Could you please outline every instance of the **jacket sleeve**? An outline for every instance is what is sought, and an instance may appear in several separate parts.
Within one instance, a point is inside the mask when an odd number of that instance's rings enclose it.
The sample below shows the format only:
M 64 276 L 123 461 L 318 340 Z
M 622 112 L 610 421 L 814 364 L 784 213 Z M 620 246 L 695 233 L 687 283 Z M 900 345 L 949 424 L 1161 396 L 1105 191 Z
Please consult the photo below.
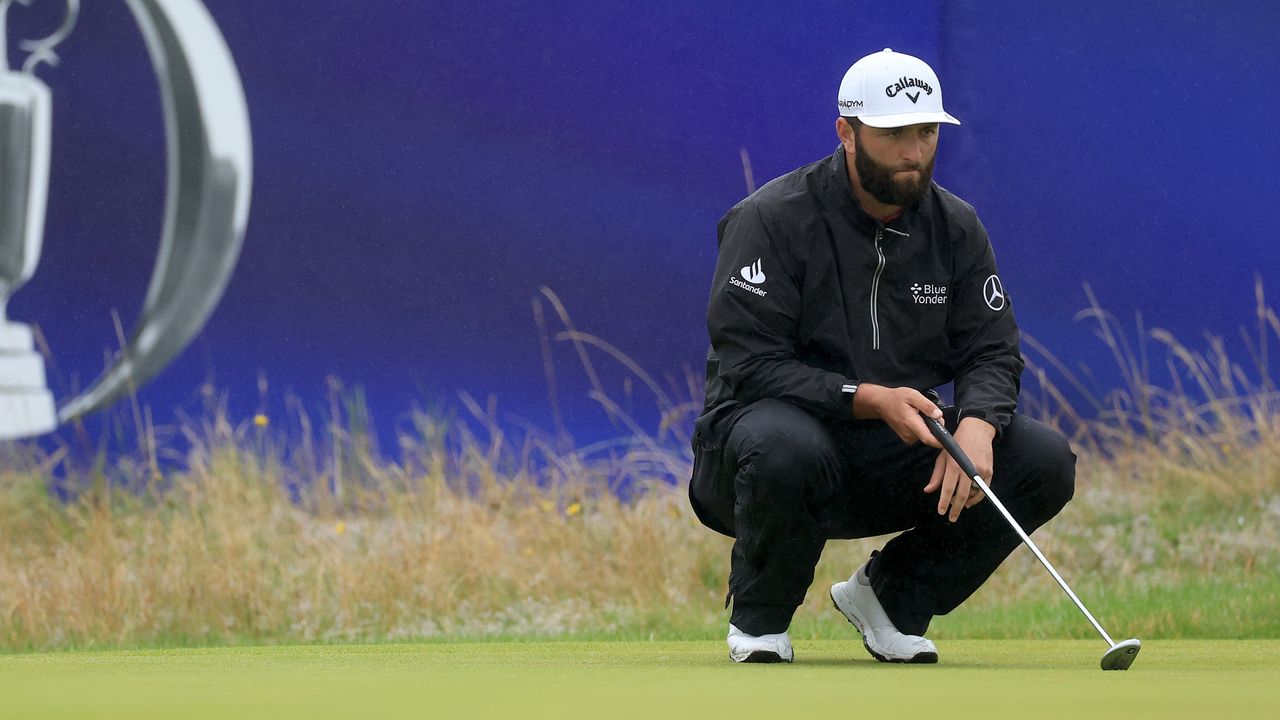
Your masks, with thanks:
M 785 240 L 768 227 L 755 203 L 747 202 L 733 208 L 719 224 L 719 253 L 707 314 L 707 325 L 712 346 L 719 362 L 721 376 L 737 401 L 748 403 L 767 398 L 788 401 L 823 418 L 850 419 L 856 379 L 806 365 L 797 358 L 797 329 L 801 306 L 802 268 L 787 248 Z
M 1016 408 L 1023 362 L 1020 350 L 1019 333 L 1008 295 L 999 276 L 992 247 L 985 229 L 975 216 L 973 225 L 956 247 L 955 259 L 956 275 L 954 301 L 948 321 L 949 342 L 956 352 L 955 369 L 955 395 L 961 418 L 972 416 L 985 420 L 996 428 L 998 436 L 1006 429 Z

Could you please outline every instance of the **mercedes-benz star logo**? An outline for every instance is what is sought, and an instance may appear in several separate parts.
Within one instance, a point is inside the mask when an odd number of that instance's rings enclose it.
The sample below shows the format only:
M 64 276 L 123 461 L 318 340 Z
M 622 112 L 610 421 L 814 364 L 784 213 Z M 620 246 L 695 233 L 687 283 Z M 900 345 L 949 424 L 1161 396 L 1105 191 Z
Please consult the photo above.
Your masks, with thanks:
M 1006 296 L 1000 280 L 998 276 L 993 274 L 985 280 L 983 295 L 986 303 L 990 309 L 997 312 L 1003 310 L 1006 305 Z

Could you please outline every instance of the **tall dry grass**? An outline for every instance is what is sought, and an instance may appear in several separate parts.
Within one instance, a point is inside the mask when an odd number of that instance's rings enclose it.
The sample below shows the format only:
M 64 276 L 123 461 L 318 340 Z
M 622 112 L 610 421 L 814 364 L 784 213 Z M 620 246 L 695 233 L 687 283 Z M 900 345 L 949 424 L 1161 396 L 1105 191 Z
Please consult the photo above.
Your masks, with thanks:
M 254 447 L 252 427 L 235 427 L 219 416 L 188 457 L 189 469 L 170 478 L 165 490 L 140 494 L 111 492 L 101 483 L 67 505 L 50 498 L 38 473 L 6 471 L 0 477 L 0 646 L 8 649 L 197 642 L 376 640 L 513 633 L 552 634 L 635 625 L 646 612 L 697 607 L 721 580 L 724 566 L 717 553 L 688 552 L 709 543 L 703 533 L 688 520 L 681 497 L 657 476 L 632 480 L 650 487 L 625 504 L 607 489 L 618 470 L 565 453 L 537 479 L 526 469 L 504 474 L 499 454 L 513 449 L 471 436 L 447 448 L 444 429 L 421 417 L 425 436 L 406 461 L 374 463 L 355 455 L 339 499 L 331 467 L 324 481 L 292 493 L 286 488 L 291 473 L 276 456 Z
M 1033 338 L 1028 343 L 1041 360 L 1029 362 L 1029 370 L 1041 389 L 1038 398 L 1023 403 L 1066 430 L 1088 457 L 1100 460 L 1096 467 L 1109 489 L 1150 497 L 1152 502 L 1176 503 L 1189 514 L 1265 506 L 1277 500 L 1280 481 L 1280 397 L 1272 375 L 1274 363 L 1268 346 L 1280 337 L 1280 319 L 1268 305 L 1260 278 L 1255 284 L 1255 327 L 1239 329 L 1239 341 L 1248 357 L 1244 364 L 1230 354 L 1224 337 L 1206 333 L 1203 349 L 1193 349 L 1164 328 L 1145 329 L 1141 315 L 1135 317 L 1136 334 L 1131 340 L 1118 319 L 1101 308 L 1090 288 L 1085 288 L 1091 305 L 1078 316 L 1094 322 L 1097 335 L 1110 353 L 1123 378 L 1123 385 L 1101 394 L 1090 390 L 1087 383 Z M 1057 382 L 1072 386 L 1088 408 L 1084 412 L 1073 407 Z M 1162 371 L 1155 380 L 1157 362 Z
M 558 412 L 552 432 L 510 431 L 493 408 L 461 396 L 462 419 L 420 412 L 398 439 L 398 459 L 390 460 L 377 447 L 359 392 L 332 388 L 328 418 L 314 421 L 298 402 L 291 406 L 293 434 L 271 417 L 232 419 L 221 405 L 176 427 L 187 448 L 178 471 L 163 471 L 161 462 L 179 446 L 135 407 L 139 449 L 86 472 L 71 467 L 65 453 L 43 454 L 27 444 L 4 447 L 0 475 L 0 650 L 146 645 L 384 640 L 590 633 L 634 636 L 719 634 L 730 541 L 697 525 L 683 496 L 690 463 L 687 435 L 702 392 L 696 377 L 660 382 L 602 339 L 578 330 L 552 292 L 535 302 L 551 388 L 556 386 L 552 344 L 568 343 L 592 386 L 591 395 L 621 431 L 618 440 L 578 447 L 567 444 Z M 1260 332 L 1251 339 L 1254 369 L 1237 366 L 1212 337 L 1204 350 L 1192 350 L 1157 329 L 1130 341 L 1096 302 L 1085 312 L 1121 365 L 1127 387 L 1099 395 L 1032 339 L 1030 374 L 1040 382 L 1024 406 L 1069 432 L 1081 454 L 1077 497 L 1061 516 L 1040 532 L 1041 544 L 1084 594 L 1121 581 L 1129 588 L 1167 587 L 1218 574 L 1247 580 L 1280 575 L 1280 414 L 1265 345 L 1280 329 L 1258 288 Z M 1016 554 L 966 608 L 996 608 L 1058 593 L 1026 553 Z M 601 363 L 622 367 L 650 397 L 658 426 L 650 431 L 605 393 Z M 845 576 L 884 538 L 829 544 L 814 586 Z M 1162 348 L 1174 381 L 1163 388 L 1151 378 L 1147 341 Z M 56 473 L 87 478 L 71 501 L 55 500 L 48 490 Z M 813 591 L 798 617 L 802 621 L 828 614 L 821 591 Z M 1069 385 L 1087 402 L 1085 410 L 1067 402 Z M 544 309 L 550 308 L 562 329 L 548 332 Z M 624 502 L 616 491 L 621 482 L 633 490 Z M 1169 631 L 1157 612 L 1150 627 Z

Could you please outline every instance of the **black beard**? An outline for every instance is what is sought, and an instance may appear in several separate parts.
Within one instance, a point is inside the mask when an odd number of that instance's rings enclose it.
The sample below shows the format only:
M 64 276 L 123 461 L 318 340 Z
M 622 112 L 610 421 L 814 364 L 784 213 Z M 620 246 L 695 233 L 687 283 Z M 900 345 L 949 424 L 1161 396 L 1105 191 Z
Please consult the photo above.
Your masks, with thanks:
M 913 164 L 901 167 L 893 168 L 871 159 L 862 146 L 859 135 L 855 131 L 855 167 L 859 181 L 865 191 L 878 201 L 887 205 L 905 207 L 913 204 L 922 197 L 930 184 L 936 156 L 925 166 Z M 896 181 L 894 173 L 903 170 L 919 170 L 921 175 L 916 179 Z

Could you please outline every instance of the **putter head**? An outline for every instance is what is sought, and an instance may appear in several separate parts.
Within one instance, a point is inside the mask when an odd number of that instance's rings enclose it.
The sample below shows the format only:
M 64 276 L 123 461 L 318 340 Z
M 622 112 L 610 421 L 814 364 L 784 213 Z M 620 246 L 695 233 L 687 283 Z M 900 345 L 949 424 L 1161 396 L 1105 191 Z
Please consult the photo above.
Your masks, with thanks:
M 1127 670 L 1134 661 L 1141 648 L 1141 641 L 1135 637 L 1118 643 L 1111 647 L 1101 658 L 1101 670 Z

